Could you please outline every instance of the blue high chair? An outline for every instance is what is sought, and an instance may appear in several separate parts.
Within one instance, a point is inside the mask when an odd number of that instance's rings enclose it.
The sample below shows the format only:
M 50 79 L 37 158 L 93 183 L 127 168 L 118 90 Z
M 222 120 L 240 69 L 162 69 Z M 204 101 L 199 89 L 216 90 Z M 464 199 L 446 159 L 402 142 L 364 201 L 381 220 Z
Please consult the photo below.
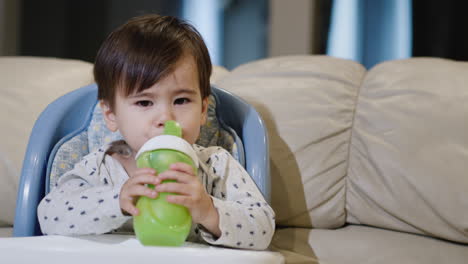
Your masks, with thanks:
M 13 236 L 34 236 L 42 234 L 37 219 L 37 207 L 39 203 L 49 189 L 51 165 L 55 162 L 54 158 L 62 146 L 87 129 L 93 121 L 97 100 L 97 85 L 93 84 L 73 91 L 59 98 L 50 104 L 41 114 L 33 127 L 25 155 L 18 190 L 14 223 Z M 270 184 L 268 139 L 265 125 L 258 113 L 253 107 L 240 98 L 222 89 L 212 87 L 212 93 L 216 106 L 215 115 L 222 128 L 231 134 L 236 146 L 236 153 L 237 158 L 254 180 L 267 201 L 270 201 Z

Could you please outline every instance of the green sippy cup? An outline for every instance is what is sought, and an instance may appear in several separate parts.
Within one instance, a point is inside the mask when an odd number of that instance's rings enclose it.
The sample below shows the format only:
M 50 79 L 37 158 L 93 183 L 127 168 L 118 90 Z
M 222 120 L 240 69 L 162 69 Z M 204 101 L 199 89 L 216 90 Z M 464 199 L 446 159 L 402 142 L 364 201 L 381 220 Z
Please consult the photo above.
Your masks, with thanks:
M 186 207 L 179 205 L 170 203 L 166 201 L 166 195 L 175 195 L 172 193 L 159 193 L 155 199 L 143 196 L 138 199 L 136 206 L 140 212 L 139 216 L 134 216 L 133 224 L 136 236 L 143 245 L 160 246 L 179 246 L 184 243 L 190 231 L 192 219 L 189 211 Z M 158 174 L 167 170 L 171 164 L 178 162 L 186 163 L 192 166 L 196 176 L 198 165 L 198 160 L 194 150 L 190 144 L 182 138 L 182 132 L 181 128 L 177 122 L 171 120 L 165 122 L 164 130 L 164 134 L 153 138 L 147 141 L 141 148 L 136 155 L 137 167 L 141 168 L 146 167 L 154 168 Z M 166 180 L 161 183 L 168 182 L 174 180 Z M 153 184 L 148 187 L 154 188 Z

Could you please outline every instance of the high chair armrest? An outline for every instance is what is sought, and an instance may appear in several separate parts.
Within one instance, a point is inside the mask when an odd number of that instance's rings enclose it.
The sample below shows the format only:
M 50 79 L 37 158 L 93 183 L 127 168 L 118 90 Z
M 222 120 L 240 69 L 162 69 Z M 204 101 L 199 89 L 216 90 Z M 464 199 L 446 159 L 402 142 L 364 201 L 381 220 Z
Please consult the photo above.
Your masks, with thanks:
M 255 108 L 239 97 L 225 90 L 214 87 L 213 95 L 214 93 L 222 106 L 218 108 L 219 114 L 222 118 L 222 121 L 235 130 L 243 142 L 245 157 L 245 166 L 246 170 L 253 179 L 264 196 L 266 201 L 270 203 L 270 175 L 269 152 L 269 143 L 266 125 Z
M 62 138 L 88 123 L 89 112 L 97 102 L 97 92 L 96 85 L 92 84 L 67 94 L 49 104 L 36 121 L 31 133 L 22 168 L 18 190 L 14 224 L 13 236 L 32 236 L 41 234 L 38 223 L 36 209 L 39 203 L 45 194 L 47 162 L 49 156 L 56 143 Z M 73 107 L 78 103 L 84 107 Z

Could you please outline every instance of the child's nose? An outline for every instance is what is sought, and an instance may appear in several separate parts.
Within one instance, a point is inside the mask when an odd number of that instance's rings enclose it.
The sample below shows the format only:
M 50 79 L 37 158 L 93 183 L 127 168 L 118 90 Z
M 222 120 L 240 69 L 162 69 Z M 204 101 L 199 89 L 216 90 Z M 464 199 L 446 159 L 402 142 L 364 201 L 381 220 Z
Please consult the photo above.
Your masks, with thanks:
M 161 110 L 156 118 L 156 124 L 155 124 L 158 128 L 162 127 L 160 128 L 164 127 L 164 123 L 169 120 L 174 120 L 174 116 L 172 110 L 169 108 L 165 108 Z

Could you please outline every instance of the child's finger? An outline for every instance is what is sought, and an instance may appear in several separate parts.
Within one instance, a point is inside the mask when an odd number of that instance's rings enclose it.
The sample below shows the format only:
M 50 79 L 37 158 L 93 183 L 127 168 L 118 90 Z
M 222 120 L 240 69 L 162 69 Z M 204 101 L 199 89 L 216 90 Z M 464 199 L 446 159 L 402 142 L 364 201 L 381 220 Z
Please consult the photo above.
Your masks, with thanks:
M 160 181 L 167 180 L 176 180 L 177 182 L 184 183 L 190 183 L 197 179 L 198 178 L 191 176 L 193 175 L 187 174 L 187 173 L 174 170 L 166 170 L 166 171 L 158 175 L 157 177 Z
M 139 214 L 139 212 L 138 208 L 133 205 L 134 204 L 129 201 L 127 202 L 123 202 L 121 205 L 121 209 L 126 212 L 133 216 L 135 216 Z
M 145 174 L 149 174 L 154 175 L 156 174 L 156 170 L 152 168 L 137 168 L 135 172 L 135 176 Z
M 188 164 L 180 162 L 176 163 L 171 164 L 169 168 L 172 170 L 174 170 L 186 173 L 187 174 L 189 174 L 193 176 L 195 174 L 194 171 L 193 167 Z
M 126 196 L 133 197 L 142 196 L 146 196 L 150 198 L 155 198 L 157 195 L 157 191 L 143 185 L 131 185 L 126 189 L 125 194 Z
M 166 192 L 175 193 L 183 195 L 190 195 L 191 191 L 188 184 L 183 184 L 176 182 L 166 182 L 155 187 L 155 191 L 159 192 L 158 193 L 162 192 Z
M 128 179 L 128 184 L 133 185 L 151 184 L 155 185 L 159 184 L 161 180 L 157 177 L 158 176 L 145 174 L 143 175 L 135 175 L 135 176 Z
M 188 208 L 190 208 L 192 207 L 192 203 L 190 197 L 181 195 L 167 195 L 166 198 L 167 202 L 184 206 Z

